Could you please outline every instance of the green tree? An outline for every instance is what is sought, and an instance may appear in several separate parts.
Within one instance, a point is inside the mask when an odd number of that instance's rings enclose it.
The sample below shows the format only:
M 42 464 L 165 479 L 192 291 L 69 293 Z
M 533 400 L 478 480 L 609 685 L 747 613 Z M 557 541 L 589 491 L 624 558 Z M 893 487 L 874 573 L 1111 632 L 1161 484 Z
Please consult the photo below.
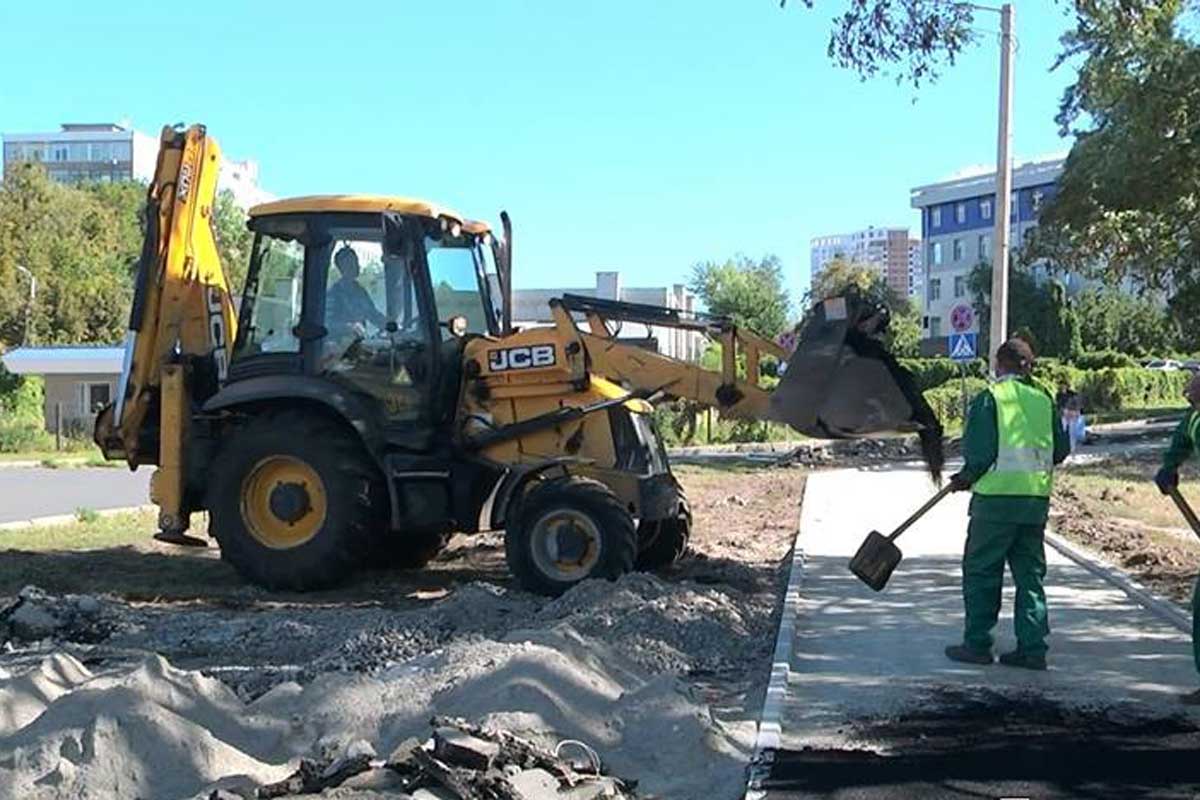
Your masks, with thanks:
M 689 288 L 701 298 L 710 313 L 730 317 L 737 324 L 766 337 L 776 337 L 788 327 L 790 312 L 789 294 L 783 285 L 782 269 L 779 259 L 771 254 L 756 261 L 740 255 L 721 263 L 705 262 L 693 265 Z
M 1072 306 L 1064 285 L 1056 279 L 1040 284 L 1028 266 L 1015 263 L 1009 269 L 1009 328 L 1015 332 L 1023 332 L 1039 355 L 1068 359 L 1079 356 L 1083 348 L 1079 316 Z M 967 289 L 971 296 L 981 333 L 980 352 L 989 353 L 994 349 L 989 337 L 992 275 L 991 263 L 981 262 L 968 274 Z
M 1027 250 L 1028 259 L 1047 258 L 1060 267 L 1103 278 L 1114 287 L 1128 278 L 1150 291 L 1169 291 L 1177 295 L 1170 306 L 1179 322 L 1191 322 L 1190 335 L 1195 336 L 1195 301 L 1200 300 L 1200 102 L 1200 46 L 1181 29 L 1186 0 L 1074 0 L 1075 28 L 1064 36 L 1060 64 L 1082 60 L 1076 81 L 1065 91 L 1057 118 L 1063 133 L 1076 136 L 1055 197 L 1043 214 L 1038 231 Z
M 239 295 L 244 287 L 245 277 L 248 269 L 253 237 L 246 224 L 246 212 L 236 204 L 233 194 L 228 190 L 223 190 L 217 195 L 213 217 L 213 226 L 219 257 L 233 293 Z
M 814 278 L 805 299 L 806 308 L 811 309 L 814 304 L 828 298 L 841 296 L 852 290 L 873 301 L 887 306 L 892 315 L 885 341 L 892 352 L 899 357 L 915 357 L 919 355 L 919 343 L 922 335 L 919 311 L 903 296 L 893 290 L 887 283 L 877 267 L 867 264 L 858 263 L 839 256 L 828 262 Z
M 126 325 L 131 294 L 129 271 L 136 248 L 131 253 L 128 230 L 112 211 L 118 191 L 99 193 L 52 183 L 40 165 L 16 165 L 9 168 L 0 187 L 0 345 L 10 346 L 22 342 L 29 287 L 19 265 L 36 275 L 38 290 L 31 316 L 31 335 L 38 343 L 119 341 Z
M 1109 287 L 1098 287 L 1084 291 L 1076 298 L 1075 303 L 1080 323 L 1083 349 L 1089 352 L 1116 351 L 1139 357 L 1157 354 L 1165 354 L 1180 349 L 1187 349 L 1186 343 L 1182 342 L 1178 324 L 1161 304 L 1150 298 L 1139 297 Z

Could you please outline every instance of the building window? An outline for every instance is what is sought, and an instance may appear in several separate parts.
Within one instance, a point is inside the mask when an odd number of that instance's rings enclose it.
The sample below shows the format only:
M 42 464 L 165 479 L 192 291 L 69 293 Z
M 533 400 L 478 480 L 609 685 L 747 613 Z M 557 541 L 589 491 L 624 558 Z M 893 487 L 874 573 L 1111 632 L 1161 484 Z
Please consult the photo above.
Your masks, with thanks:
M 966 204 L 961 202 L 956 204 L 955 211 L 955 219 L 958 224 L 964 224 L 966 221 Z
M 980 214 L 982 219 L 989 220 L 992 218 L 992 199 L 985 198 L 980 200 Z
M 935 228 L 941 227 L 942 223 L 941 206 L 936 206 L 931 209 L 931 226 Z
M 53 160 L 61 162 L 69 160 L 69 150 L 68 145 L 64 144 L 53 146 Z
M 941 280 L 938 278 L 932 278 L 929 280 L 928 291 L 928 299 L 931 303 L 940 299 Z
M 1034 190 L 1031 195 L 1031 203 L 1034 214 L 1038 214 L 1041 209 L 1044 197 L 1043 191 L 1039 190 Z
M 106 382 L 102 383 L 88 383 L 83 386 L 85 405 L 84 412 L 89 414 L 97 412 L 106 406 L 111 402 L 111 385 Z
M 1016 221 L 1018 217 L 1018 192 L 1013 192 L 1010 198 L 1010 218 L 1012 221 Z
M 991 243 L 990 236 L 986 234 L 983 234 L 978 237 L 978 251 L 980 260 L 982 261 L 990 259 L 991 255 Z
M 954 276 L 954 298 L 960 298 L 966 295 L 966 280 L 965 276 Z
M 953 249 L 953 260 L 956 262 L 961 261 L 964 257 L 964 244 L 962 239 L 957 238 L 952 241 Z
M 941 265 L 943 262 L 943 246 L 941 242 L 936 242 L 931 245 L 931 255 L 930 260 L 933 265 Z
M 929 317 L 929 329 L 931 338 L 940 338 L 942 335 L 941 318 L 936 316 Z

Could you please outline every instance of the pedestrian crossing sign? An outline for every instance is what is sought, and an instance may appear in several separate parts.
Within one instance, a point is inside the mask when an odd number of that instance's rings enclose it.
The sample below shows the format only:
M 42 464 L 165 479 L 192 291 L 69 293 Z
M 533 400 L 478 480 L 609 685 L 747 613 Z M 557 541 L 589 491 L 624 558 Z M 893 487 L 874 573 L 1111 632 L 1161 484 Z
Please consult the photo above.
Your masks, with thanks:
M 948 336 L 948 352 L 951 359 L 957 361 L 969 361 L 977 358 L 977 333 L 955 333 Z

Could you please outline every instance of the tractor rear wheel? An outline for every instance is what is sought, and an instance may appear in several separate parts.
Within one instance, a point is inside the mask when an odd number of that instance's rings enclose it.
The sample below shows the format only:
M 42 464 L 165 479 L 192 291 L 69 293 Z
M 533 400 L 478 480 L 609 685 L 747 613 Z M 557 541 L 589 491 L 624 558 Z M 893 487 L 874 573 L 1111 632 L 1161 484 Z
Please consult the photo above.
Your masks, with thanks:
M 223 557 L 247 580 L 273 590 L 305 591 L 330 587 L 346 580 L 367 554 L 369 536 L 380 518 L 377 500 L 380 496 L 378 472 L 359 443 L 339 425 L 316 414 L 287 411 L 260 415 L 228 439 L 214 462 L 208 503 L 214 535 L 220 545 Z
M 595 480 L 573 476 L 548 481 L 533 488 L 523 500 L 505 531 L 506 558 L 511 572 L 526 590 L 554 597 L 587 578 L 615 579 L 633 570 L 637 552 L 637 533 L 632 517 L 609 488 Z
M 636 566 L 639 570 L 650 571 L 669 566 L 679 560 L 687 550 L 692 524 L 692 516 L 687 498 L 681 492 L 679 505 L 676 516 L 659 520 L 644 520 L 638 526 L 639 550 Z

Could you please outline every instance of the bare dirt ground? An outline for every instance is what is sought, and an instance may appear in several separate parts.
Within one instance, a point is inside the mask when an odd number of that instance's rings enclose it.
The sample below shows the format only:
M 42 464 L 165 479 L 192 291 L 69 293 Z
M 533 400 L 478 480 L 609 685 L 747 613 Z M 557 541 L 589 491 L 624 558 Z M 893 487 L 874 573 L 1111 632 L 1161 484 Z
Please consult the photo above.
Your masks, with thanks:
M 1158 467 L 1160 456 L 1156 451 L 1116 457 L 1094 465 L 1072 465 L 1059 475 L 1052 505 L 1052 524 L 1056 532 L 1099 553 L 1112 563 L 1122 568 L 1156 593 L 1185 605 L 1189 602 L 1200 568 L 1200 538 L 1192 533 L 1171 501 L 1160 494 L 1151 479 Z M 1200 486 L 1193 475 L 1184 474 L 1183 490 L 1186 495 L 1190 487 Z M 1200 502 L 1200 492 L 1192 491 L 1193 496 Z
M 803 469 L 683 468 L 678 471 L 691 499 L 695 522 L 690 551 L 678 564 L 656 575 L 630 575 L 616 583 L 592 582 L 553 600 L 524 593 L 506 576 L 501 535 L 460 537 L 425 571 L 368 571 L 340 590 L 302 595 L 276 595 L 243 585 L 215 553 L 177 550 L 142 541 L 87 551 L 9 549 L 0 554 L 0 603 L 9 604 L 24 584 L 42 587 L 19 602 L 53 618 L 0 622 L 6 652 L 0 656 L 0 795 L 105 797 L 120 785 L 154 797 L 187 797 L 234 773 L 256 782 L 275 780 L 298 757 L 328 751 L 359 737 L 384 754 L 406 737 L 427 733 L 431 713 L 452 713 L 554 743 L 564 737 L 589 741 L 617 773 L 641 780 L 644 791 L 665 796 L 738 796 L 765 683 L 804 478 Z M 96 721 L 123 708 L 133 691 L 143 730 L 139 739 L 97 736 Z M 187 744 L 183 753 L 147 752 L 140 739 L 165 738 Z M 85 739 L 94 743 L 83 758 L 61 756 Z M 169 760 L 177 766 L 166 772 L 155 766 Z

